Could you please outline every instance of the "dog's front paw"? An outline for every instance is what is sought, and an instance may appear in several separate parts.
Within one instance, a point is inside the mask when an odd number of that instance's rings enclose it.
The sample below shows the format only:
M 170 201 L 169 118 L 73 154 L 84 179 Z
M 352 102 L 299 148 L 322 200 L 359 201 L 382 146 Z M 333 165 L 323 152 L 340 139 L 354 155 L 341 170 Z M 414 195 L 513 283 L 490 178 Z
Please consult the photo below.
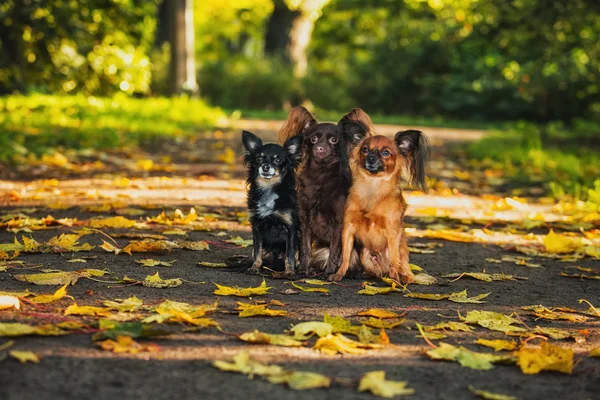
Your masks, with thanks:
M 327 277 L 327 280 L 331 282 L 340 282 L 343 278 L 344 276 L 338 273 L 334 273 L 336 274 L 332 274 Z
M 291 280 L 295 280 L 298 279 L 298 276 L 295 271 L 291 270 L 286 270 L 283 275 L 285 279 Z
M 260 274 L 260 266 L 256 267 L 257 266 L 253 266 L 247 269 L 246 269 L 245 273 L 251 275 L 256 275 Z

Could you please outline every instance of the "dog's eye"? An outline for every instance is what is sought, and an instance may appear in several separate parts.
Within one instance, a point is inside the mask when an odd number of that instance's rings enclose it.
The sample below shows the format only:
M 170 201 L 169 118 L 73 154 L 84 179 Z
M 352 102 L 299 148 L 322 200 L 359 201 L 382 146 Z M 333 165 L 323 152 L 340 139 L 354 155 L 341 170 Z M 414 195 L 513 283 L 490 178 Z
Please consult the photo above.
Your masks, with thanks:
M 261 163 L 263 159 L 262 156 L 258 156 L 257 155 L 256 160 L 257 163 Z
M 363 146 L 365 147 L 362 147 L 361 151 L 363 155 L 365 155 L 369 153 L 369 149 L 368 146 Z
M 336 144 L 338 142 L 338 138 L 336 137 L 331 137 L 329 140 L 330 143 L 332 144 Z
M 318 139 L 318 137 L 316 136 L 312 136 L 310 140 L 312 144 L 313 144 L 317 143 Z
M 386 150 L 385 149 L 382 153 L 383 157 L 389 157 L 391 155 L 390 151 Z
M 282 162 L 282 160 L 278 158 L 275 158 L 273 162 L 274 162 L 275 165 L 280 165 Z

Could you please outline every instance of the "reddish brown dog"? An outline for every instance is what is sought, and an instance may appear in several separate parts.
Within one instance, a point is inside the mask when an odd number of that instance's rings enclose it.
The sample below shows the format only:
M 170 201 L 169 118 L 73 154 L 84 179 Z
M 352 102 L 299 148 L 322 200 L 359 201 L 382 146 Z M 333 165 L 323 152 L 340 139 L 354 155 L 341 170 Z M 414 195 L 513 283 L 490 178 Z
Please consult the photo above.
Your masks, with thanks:
M 329 276 L 329 280 L 340 281 L 345 275 L 350 265 L 351 254 L 354 247 L 359 251 L 361 263 L 367 274 L 380 277 L 385 276 L 408 283 L 414 281 L 414 276 L 409 267 L 409 254 L 403 220 L 407 206 L 399 183 L 404 175 L 410 183 L 425 189 L 424 173 L 429 154 L 426 137 L 419 131 L 411 130 L 397 133 L 394 140 L 381 136 L 366 137 L 352 152 L 350 159 L 353 183 L 346 203 L 342 236 L 342 262 L 337 272 Z

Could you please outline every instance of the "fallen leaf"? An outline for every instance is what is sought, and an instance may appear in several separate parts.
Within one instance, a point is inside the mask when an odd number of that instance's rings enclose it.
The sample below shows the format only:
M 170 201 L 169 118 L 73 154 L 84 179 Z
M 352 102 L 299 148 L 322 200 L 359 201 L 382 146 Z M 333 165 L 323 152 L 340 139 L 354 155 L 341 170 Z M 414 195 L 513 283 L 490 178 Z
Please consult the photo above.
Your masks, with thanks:
M 475 389 L 473 386 L 469 385 L 468 387 L 471 392 L 477 396 L 487 400 L 520 400 L 516 397 L 502 394 L 494 393 L 488 391 Z
M 276 334 L 270 334 L 261 332 L 257 330 L 252 331 L 254 332 L 247 332 L 242 334 L 237 337 L 243 341 L 255 344 L 267 344 L 286 347 L 300 347 L 304 345 L 304 342 L 296 340 L 288 335 Z
M 30 351 L 22 351 L 12 350 L 8 352 L 10 356 L 18 360 L 22 363 L 24 364 L 28 362 L 37 363 L 41 362 L 40 361 L 39 357 L 34 353 Z
M 360 343 L 347 338 L 341 334 L 331 335 L 324 336 L 318 339 L 313 348 L 329 355 L 344 354 L 361 354 L 365 352 L 364 348 L 360 348 Z
M 163 266 L 167 267 L 171 267 L 176 261 L 177 260 L 167 261 L 163 261 L 152 259 L 142 259 L 138 260 L 135 260 L 135 262 L 142 265 L 142 266 L 149 267 Z
M 256 295 L 263 295 L 268 293 L 268 290 L 273 287 L 267 287 L 264 278 L 263 281 L 258 287 L 252 287 L 244 288 L 223 286 L 218 284 L 214 283 L 217 288 L 214 292 L 214 294 L 223 296 L 227 296 L 250 297 Z
M 358 330 L 357 335 L 361 344 L 365 344 L 388 345 L 390 341 L 385 329 L 381 328 L 379 335 L 375 335 L 366 325 L 362 325 Z
M 103 240 L 103 244 L 99 247 L 101 248 L 116 255 L 118 255 L 121 253 L 125 253 L 130 255 L 131 257 L 131 250 L 128 245 L 123 249 L 118 248 L 118 247 L 107 242 Z
M 23 336 L 28 335 L 51 336 L 62 335 L 66 333 L 65 331 L 50 324 L 35 326 L 30 325 L 21 323 L 6 323 L 0 322 L 0 336 Z
M 600 275 L 586 274 L 571 274 L 561 271 L 560 274 L 561 276 L 566 277 L 581 279 L 583 279 L 600 280 Z
M 178 246 L 180 246 L 185 249 L 189 250 L 198 251 L 204 251 L 209 250 L 209 243 L 205 241 L 183 241 L 181 242 L 177 242 Z
M 219 262 L 214 262 L 200 261 L 202 262 L 198 262 L 197 265 L 205 267 L 214 268 L 224 268 L 229 266 L 225 263 Z
M 483 311 L 475 310 L 467 313 L 466 317 L 461 318 L 463 322 L 473 324 L 478 324 L 483 327 L 492 330 L 506 333 L 511 332 L 526 332 L 525 328 L 518 327 L 513 325 L 521 322 L 516 319 L 503 314 L 489 311 Z
M 103 350 L 110 351 L 120 354 L 124 353 L 131 354 L 137 354 L 141 352 L 159 352 L 160 348 L 154 344 L 141 344 L 133 340 L 132 336 L 116 336 L 116 340 L 108 339 L 97 343 Z
M 540 347 L 526 346 L 520 348 L 515 354 L 517 358 L 517 363 L 524 374 L 536 374 L 544 370 L 551 370 L 571 374 L 573 367 L 573 350 L 569 348 L 564 348 L 543 342 Z
M 239 236 L 236 237 L 228 240 L 225 240 L 226 243 L 229 243 L 245 248 L 253 245 L 253 241 L 251 239 L 247 240 L 243 239 Z
M 66 296 L 67 294 L 67 287 L 70 283 L 66 283 L 53 294 L 51 295 L 47 294 L 43 295 L 39 295 L 29 299 L 33 302 L 37 304 L 46 304 L 60 299 Z
M 542 268 L 541 264 L 532 263 L 528 261 L 532 258 L 528 257 L 516 256 L 502 256 L 501 261 L 505 262 L 509 262 L 513 263 L 517 265 L 524 266 L 531 268 Z
M 273 375 L 280 375 L 286 371 L 280 366 L 263 364 L 257 361 L 252 360 L 247 352 L 242 351 L 236 354 L 233 359 L 233 362 L 229 362 L 218 360 L 213 362 L 213 366 L 223 371 L 238 372 L 247 375 L 251 378 L 256 375 L 260 376 Z
M 115 339 L 119 336 L 129 336 L 133 338 L 155 336 L 168 334 L 168 332 L 151 325 L 146 324 L 138 321 L 132 322 L 121 322 L 105 319 L 101 319 L 99 322 L 99 327 L 100 331 L 96 333 L 92 336 L 92 340 L 96 341 L 108 338 Z
M 480 353 L 469 350 L 463 347 L 457 347 L 440 341 L 438 348 L 429 350 L 425 353 L 432 359 L 437 360 L 442 360 L 457 361 L 461 366 L 477 370 L 488 370 L 493 368 L 493 363 L 495 362 L 511 360 L 511 356 L 488 354 L 490 353 Z
M 365 391 L 370 391 L 373 395 L 385 398 L 391 398 L 402 395 L 411 395 L 415 393 L 414 389 L 407 388 L 408 382 L 404 381 L 389 381 L 385 379 L 385 371 L 372 371 L 365 374 L 360 380 L 358 389 L 360 392 Z
M 572 336 L 570 332 L 566 330 L 555 328 L 546 327 L 542 327 L 536 326 L 536 328 L 530 332 L 533 332 L 531 333 L 547 336 L 553 339 L 559 340 L 564 339 L 570 338 Z
M 365 321 L 360 321 L 365 325 L 366 325 L 370 327 L 381 329 L 391 329 L 404 323 L 404 319 L 393 321 L 386 321 L 376 318 L 370 317 L 369 319 Z
M 329 289 L 325 288 L 318 287 L 316 288 L 304 287 L 299 285 L 294 282 L 291 282 L 292 286 L 304 292 L 314 292 L 325 293 L 329 293 Z
M 500 339 L 494 340 L 490 340 L 479 338 L 476 343 L 481 345 L 493 348 L 497 352 L 503 350 L 514 350 L 517 348 L 517 344 L 515 341 L 499 340 Z
M 137 310 L 143 305 L 143 301 L 139 299 L 135 296 L 122 300 L 113 301 L 107 300 L 103 302 L 103 305 L 112 309 L 118 310 L 120 312 L 132 312 Z
M 83 234 L 61 234 L 60 236 L 52 238 L 48 240 L 47 244 L 53 247 L 54 252 L 70 252 L 91 251 L 94 247 L 87 243 L 82 245 L 78 245 L 78 241 Z
M 529 279 L 525 277 L 521 277 L 510 275 L 505 275 L 504 273 L 498 274 L 477 273 L 469 272 L 465 272 L 463 273 L 454 273 L 441 276 L 444 278 L 454 278 L 455 281 L 461 279 L 459 278 L 468 277 L 485 282 L 500 281 L 513 281 L 518 279 L 523 280 Z
M 322 337 L 329 335 L 333 333 L 333 327 L 330 323 L 315 321 L 309 322 L 303 322 L 295 325 L 289 330 L 293 335 L 294 339 L 303 341 L 308 339 L 316 334 L 317 336 Z
M 276 310 L 268 309 L 266 304 L 262 304 L 256 305 L 237 302 L 238 306 L 236 310 L 240 311 L 238 316 L 244 318 L 242 317 L 263 316 L 287 316 L 288 312 L 284 310 Z
M 264 377 L 271 383 L 286 383 L 292 390 L 304 390 L 320 388 L 328 388 L 331 384 L 331 378 L 317 373 L 305 371 L 289 371 L 284 373 L 275 375 L 268 375 Z
M 414 275 L 414 279 L 413 284 L 422 285 L 433 285 L 437 283 L 437 279 L 432 276 L 425 273 L 419 273 Z
M 405 294 L 404 297 L 423 299 L 430 300 L 434 300 L 438 301 L 439 300 L 448 299 L 450 296 L 450 294 L 427 294 L 423 293 L 411 292 L 412 293 Z
M 486 293 L 482 294 L 472 297 L 468 298 L 466 289 L 461 292 L 453 293 L 448 297 L 448 300 L 459 303 L 482 303 L 484 302 L 480 300 L 484 298 L 485 298 L 491 294 L 491 292 Z
M 381 309 L 377 309 L 371 308 L 366 311 L 360 312 L 356 315 L 362 316 L 366 316 L 378 318 L 383 319 L 390 318 L 398 318 L 402 316 L 402 315 L 389 311 Z
M 158 272 L 156 274 L 151 276 L 147 276 L 142 283 L 143 286 L 153 288 L 171 288 L 180 286 L 183 282 L 179 278 L 167 279 L 161 279 Z
M 599 347 L 592 349 L 588 354 L 589 357 L 600 357 L 600 347 Z
M 448 330 L 453 331 L 470 332 L 474 330 L 467 324 L 461 322 L 449 321 L 447 322 L 442 322 L 432 326 L 423 326 L 423 328 L 426 332 L 437 331 L 443 331 Z
M 106 308 L 101 307 L 89 306 L 78 306 L 77 304 L 73 304 L 66 308 L 63 314 L 68 315 L 79 315 L 94 316 L 98 316 L 105 317 L 110 314 L 110 310 Z
M 567 253 L 571 253 L 577 250 L 581 245 L 580 241 L 574 239 L 566 236 L 556 234 L 553 230 L 549 230 L 551 231 L 544 237 L 543 242 L 546 252 L 551 253 L 560 254 Z
M 86 269 L 82 270 L 69 272 L 58 272 L 35 274 L 18 274 L 13 276 L 20 281 L 41 285 L 55 285 L 74 284 L 81 278 L 99 277 L 105 275 L 105 271 L 93 269 Z
M 346 333 L 350 334 L 357 335 L 360 328 L 360 326 L 353 326 L 351 321 L 340 316 L 332 316 L 324 312 L 324 319 L 323 317 L 324 322 L 331 325 L 333 329 L 333 333 Z
M 372 295 L 387 294 L 393 292 L 401 292 L 401 290 L 396 287 L 396 283 L 393 283 L 391 286 L 387 287 L 379 287 L 373 286 L 365 282 L 364 284 L 363 282 L 363 289 L 357 292 L 358 294 L 367 295 Z

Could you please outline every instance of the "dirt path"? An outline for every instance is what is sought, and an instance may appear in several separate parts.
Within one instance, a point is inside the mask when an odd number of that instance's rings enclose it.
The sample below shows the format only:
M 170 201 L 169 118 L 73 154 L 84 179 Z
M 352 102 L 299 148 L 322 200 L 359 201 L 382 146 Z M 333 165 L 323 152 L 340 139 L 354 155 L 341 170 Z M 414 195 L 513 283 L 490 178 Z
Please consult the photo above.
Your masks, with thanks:
M 468 386 L 527 399 L 592 399 L 600 393 L 600 358 L 585 357 L 591 349 L 599 347 L 600 319 L 590 316 L 577 322 L 541 319 L 520 307 L 541 304 L 547 307 L 568 307 L 582 311 L 588 308 L 577 300 L 586 299 L 596 306 L 600 305 L 600 280 L 563 278 L 559 272 L 583 273 L 574 266 L 598 272 L 598 261 L 588 257 L 571 262 L 534 256 L 527 263 L 543 265 L 536 269 L 510 262 L 489 262 L 522 255 L 513 251 L 515 243 L 537 249 L 551 226 L 561 233 L 568 229 L 577 237 L 580 217 L 572 212 L 568 220 L 563 212 L 531 198 L 527 201 L 505 200 L 506 184 L 499 175 L 490 186 L 490 174 L 464 167 L 440 147 L 432 165 L 434 189 L 430 195 L 408 192 L 410 245 L 416 246 L 410 260 L 438 280 L 431 286 L 410 285 L 405 293 L 370 296 L 357 294 L 365 279 L 361 277 L 326 287 L 330 293 L 290 293 L 291 283 L 265 275 L 269 294 L 250 298 L 216 297 L 214 284 L 245 287 L 257 287 L 264 277 L 249 276 L 235 266 L 250 255 L 250 250 L 224 241 L 239 236 L 246 240 L 251 237 L 244 213 L 244 189 L 238 157 L 211 176 L 199 176 L 197 163 L 176 163 L 172 171 L 111 170 L 79 173 L 57 166 L 29 176 L 22 172 L 18 181 L 0 181 L 1 221 L 0 244 L 12 243 L 24 235 L 42 243 L 62 233 L 69 233 L 90 225 L 90 220 L 121 215 L 139 224 L 128 228 L 99 228 L 113 237 L 123 249 L 131 239 L 115 237 L 120 233 L 161 234 L 171 241 L 206 241 L 211 249 L 199 251 L 175 249 L 168 252 L 115 255 L 98 247 L 106 237 L 96 232 L 79 239 L 96 247 L 87 252 L 21 253 L 16 259 L 25 265 L 8 263 L 0 276 L 0 291 L 30 291 L 39 294 L 53 293 L 59 286 L 41 286 L 20 282 L 13 275 L 35 273 L 45 270 L 74 271 L 93 268 L 111 272 L 98 280 L 82 279 L 67 289 L 78 305 L 102 306 L 103 301 L 136 296 L 151 308 L 166 299 L 196 305 L 218 303 L 217 311 L 207 315 L 221 326 L 193 330 L 189 323 L 160 324 L 170 335 L 138 340 L 160 346 L 159 353 L 119 354 L 101 350 L 91 339 L 100 317 L 64 315 L 64 310 L 74 301 L 67 298 L 39 306 L 23 300 L 21 311 L 0 310 L 0 322 L 20 322 L 35 325 L 74 321 L 89 326 L 63 336 L 23 336 L 0 338 L 0 347 L 9 339 L 16 341 L 9 350 L 34 351 L 42 360 L 37 364 L 22 364 L 10 357 L 0 361 L 0 399 L 165 398 L 246 399 L 250 398 L 357 399 L 372 397 L 356 390 L 359 378 L 368 371 L 385 370 L 387 379 L 407 381 L 415 399 L 454 399 L 475 398 Z M 527 376 L 513 363 L 496 365 L 490 370 L 473 370 L 454 362 L 430 360 L 424 353 L 430 348 L 418 334 L 416 323 L 426 326 L 455 320 L 473 310 L 497 311 L 507 315 L 516 312 L 525 329 L 533 330 L 536 326 L 562 329 L 580 339 L 548 340 L 553 344 L 574 350 L 576 363 L 572 375 L 547 371 Z M 327 355 L 311 348 L 315 339 L 298 348 L 246 344 L 232 335 L 257 330 L 269 333 L 282 333 L 300 321 L 322 321 L 324 313 L 351 319 L 356 326 L 362 320 L 356 314 L 373 307 L 406 314 L 403 324 L 386 331 L 392 346 L 355 355 Z M 317 372 L 335 379 L 330 388 L 301 391 L 213 368 L 214 359 L 229 360 L 240 351 L 248 351 L 254 359 L 296 370 Z M 444 342 L 489 354 L 494 351 L 474 343 L 478 338 L 520 340 L 474 325 L 472 332 L 445 332 L 448 338 L 433 341 L 434 345 Z M 288 316 L 238 318 L 235 303 L 278 300 L 286 305 L 269 307 L 288 311 Z M 466 289 L 469 296 L 490 293 L 483 304 L 463 304 L 403 297 L 408 293 L 453 293 Z M 113 282 L 126 276 L 138 282 L 158 271 L 162 279 L 182 278 L 182 286 L 162 289 Z M 465 278 L 453 281 L 442 274 L 485 271 L 527 278 L 513 281 L 484 282 Z M 149 258 L 174 262 L 172 267 L 144 267 L 134 261 Z M 136 157 L 160 158 L 160 153 L 129 156 L 121 165 L 136 165 Z M 224 262 L 227 268 L 207 268 L 197 262 Z M 146 217 L 158 217 L 164 211 L 162 223 L 148 223 Z M 196 220 L 185 219 L 193 205 L 197 212 Z M 150 311 L 138 310 L 139 318 L 151 315 Z M 58 221 L 40 220 L 50 214 Z M 599 226 L 584 227 L 591 234 Z M 530 223 L 543 217 L 544 224 Z M 173 216 L 177 207 L 185 213 Z M 82 257 L 86 262 L 68 262 Z

